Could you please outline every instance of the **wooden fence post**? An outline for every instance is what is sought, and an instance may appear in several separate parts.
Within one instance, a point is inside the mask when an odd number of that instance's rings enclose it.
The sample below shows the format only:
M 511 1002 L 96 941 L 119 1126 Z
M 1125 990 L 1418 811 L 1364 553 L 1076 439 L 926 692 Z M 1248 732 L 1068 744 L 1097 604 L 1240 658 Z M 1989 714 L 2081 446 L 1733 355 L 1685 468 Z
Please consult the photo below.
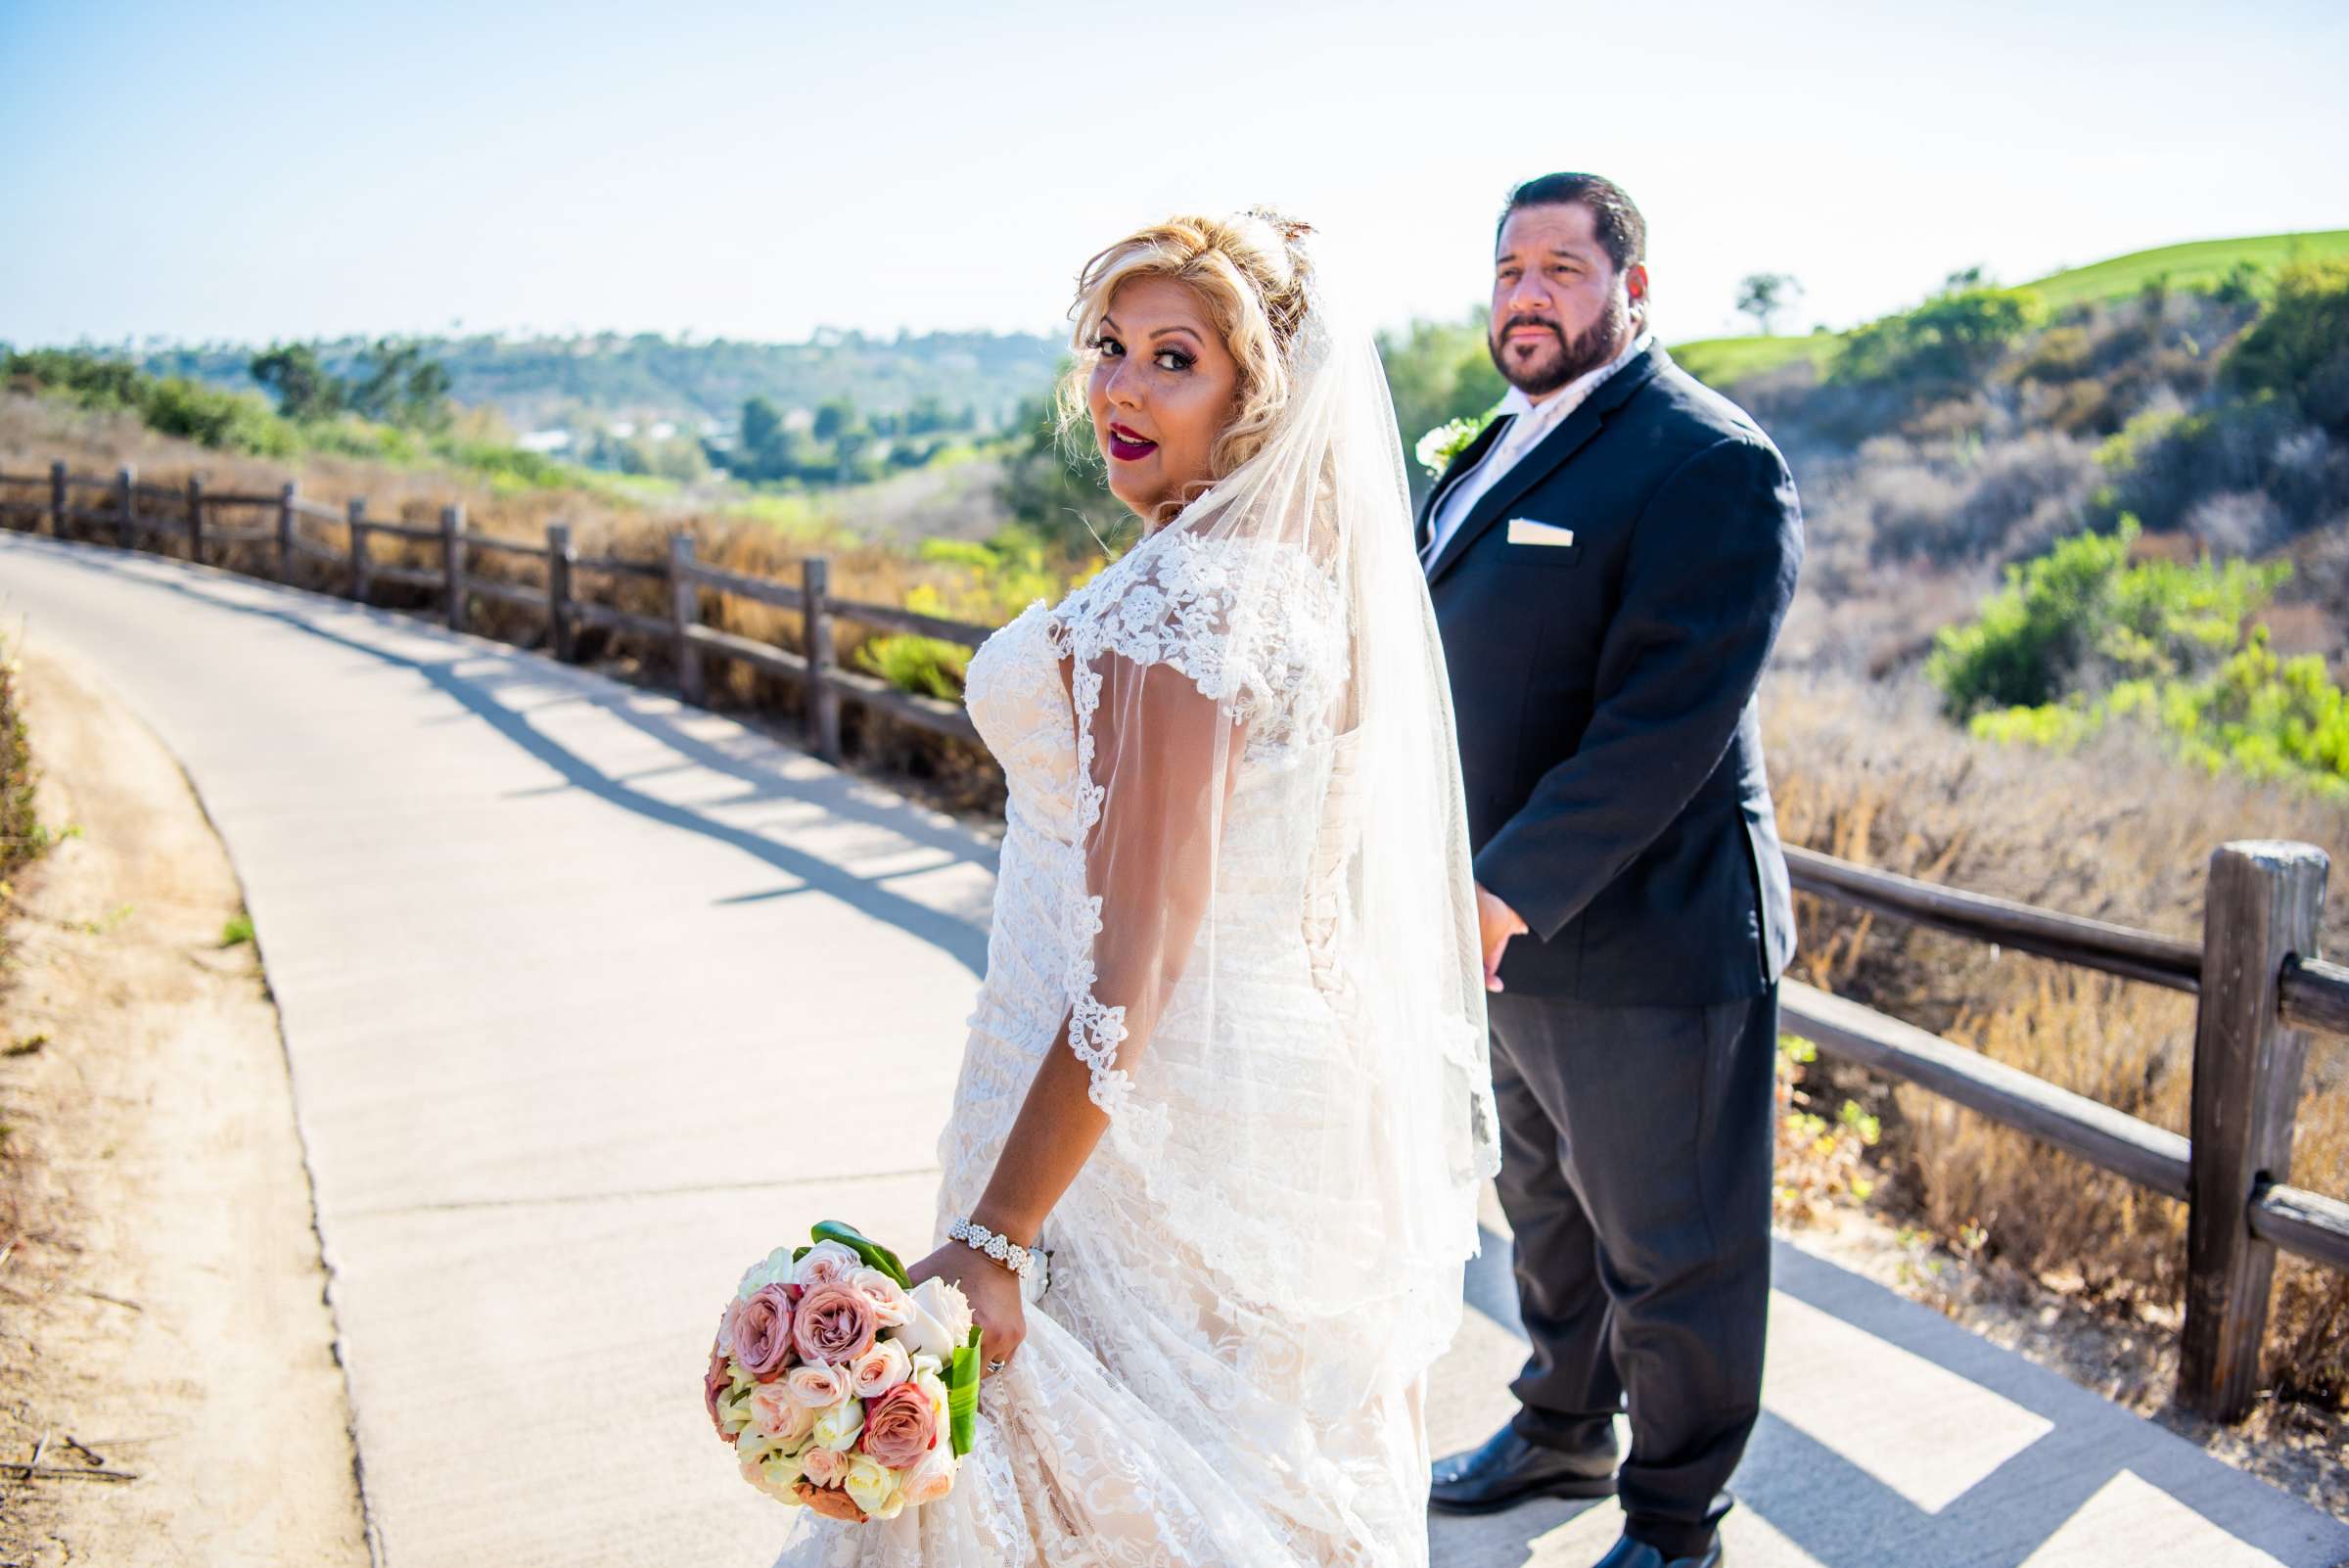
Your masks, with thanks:
M 191 474 L 187 483 L 187 521 L 189 560 L 195 564 L 203 564 L 203 526 L 204 484 L 201 476 Z
M 465 552 L 463 539 L 464 510 L 460 504 L 441 508 L 440 525 L 446 595 L 446 623 L 452 631 L 466 630 Z
M 2179 1389 L 2180 1403 L 2210 1419 L 2233 1423 L 2249 1412 L 2258 1386 L 2276 1249 L 2250 1234 L 2247 1207 L 2265 1183 L 2287 1179 L 2306 1038 L 2280 1017 L 2280 978 L 2288 957 L 2316 958 L 2328 861 L 2323 851 L 2303 844 L 2250 841 L 2225 844 L 2212 853 L 2206 890 L 2204 949 L 2192 1077 L 2188 1276 Z
M 280 582 L 291 582 L 294 532 L 296 516 L 295 505 L 297 487 L 294 482 L 288 481 L 280 486 L 276 527 L 276 576 Z
M 704 702 L 704 684 L 699 650 L 689 636 L 689 628 L 699 623 L 698 588 L 693 576 L 695 549 L 692 534 L 681 530 L 671 534 L 668 566 L 670 588 L 670 606 L 679 691 L 685 701 L 700 707 Z
M 127 550 L 134 546 L 133 519 L 135 468 L 125 465 L 118 469 L 115 484 L 115 520 L 116 541 L 118 547 Z
M 549 631 L 553 655 L 559 662 L 572 663 L 576 658 L 575 637 L 570 601 L 571 571 L 576 555 L 569 525 L 551 522 L 546 530 Z
M 803 589 L 805 597 L 805 649 L 807 665 L 805 716 L 806 743 L 822 761 L 835 763 L 841 761 L 840 697 L 826 676 L 836 661 L 831 618 L 828 607 L 828 559 L 810 556 L 803 562 Z
M 370 554 L 367 544 L 366 502 L 362 495 L 346 501 L 347 549 L 352 600 L 363 605 L 368 602 L 370 595 Z
M 52 536 L 61 539 L 67 536 L 68 467 L 63 461 L 53 461 L 50 468 L 51 491 L 50 512 Z

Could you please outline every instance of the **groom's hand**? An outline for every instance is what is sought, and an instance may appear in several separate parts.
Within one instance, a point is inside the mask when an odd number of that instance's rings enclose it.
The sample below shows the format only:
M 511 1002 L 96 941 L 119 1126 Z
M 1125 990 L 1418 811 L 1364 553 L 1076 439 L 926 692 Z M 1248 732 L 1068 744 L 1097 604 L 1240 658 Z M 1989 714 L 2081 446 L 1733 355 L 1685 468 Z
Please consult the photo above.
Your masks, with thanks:
M 1507 904 L 1479 884 L 1476 892 L 1486 987 L 1489 992 L 1498 992 L 1504 990 L 1497 972 L 1508 942 L 1512 936 L 1528 932 L 1528 926 Z

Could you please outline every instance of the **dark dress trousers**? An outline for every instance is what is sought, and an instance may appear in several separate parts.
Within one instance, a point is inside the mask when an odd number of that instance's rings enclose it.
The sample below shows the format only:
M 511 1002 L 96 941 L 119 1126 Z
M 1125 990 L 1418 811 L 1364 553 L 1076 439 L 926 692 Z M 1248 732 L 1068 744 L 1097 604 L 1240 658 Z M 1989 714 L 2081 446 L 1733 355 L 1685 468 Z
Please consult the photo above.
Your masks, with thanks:
M 1490 1014 L 1503 1131 L 1502 1202 L 1515 1234 L 1516 1277 L 1532 1353 L 1516 1384 L 1520 1433 L 1569 1447 L 1628 1402 L 1634 1439 L 1618 1482 L 1630 1533 L 1674 1556 L 1702 1551 L 1727 1501 L 1723 1492 L 1758 1414 L 1768 1287 L 1777 979 L 1792 952 L 1792 906 L 1760 743 L 1756 688 L 1793 592 L 1802 550 L 1799 505 L 1784 460 L 1749 417 L 1649 347 L 1635 355 L 1488 489 L 1426 569 L 1451 673 L 1478 879 L 1530 926 L 1508 945 Z M 1446 492 L 1480 462 L 1501 433 L 1497 421 L 1443 476 L 1420 512 L 1423 541 Z

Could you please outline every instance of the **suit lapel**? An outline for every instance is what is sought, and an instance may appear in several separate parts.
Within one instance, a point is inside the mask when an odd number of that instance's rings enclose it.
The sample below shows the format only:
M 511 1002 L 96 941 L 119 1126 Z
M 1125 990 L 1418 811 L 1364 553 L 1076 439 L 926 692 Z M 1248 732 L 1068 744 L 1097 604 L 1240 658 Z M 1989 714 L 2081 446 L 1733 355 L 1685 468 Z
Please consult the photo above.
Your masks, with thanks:
M 1550 476 L 1595 435 L 1605 421 L 1671 361 L 1660 346 L 1652 346 L 1604 382 L 1553 431 L 1521 457 L 1478 501 L 1426 572 L 1431 584 L 1443 576 L 1473 542 L 1532 486 Z
M 1453 458 L 1422 502 L 1414 524 L 1414 546 L 1427 537 L 1444 498 L 1455 484 L 1478 467 L 1516 416 L 1501 415 L 1489 422 L 1473 440 Z

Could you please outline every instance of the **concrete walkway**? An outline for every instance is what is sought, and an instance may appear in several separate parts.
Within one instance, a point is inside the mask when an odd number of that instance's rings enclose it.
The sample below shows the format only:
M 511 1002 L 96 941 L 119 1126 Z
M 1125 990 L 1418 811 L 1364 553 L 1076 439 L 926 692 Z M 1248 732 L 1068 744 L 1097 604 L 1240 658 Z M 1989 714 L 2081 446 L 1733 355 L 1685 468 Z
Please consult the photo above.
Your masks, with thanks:
M 284 1027 L 322 1231 L 378 1561 L 396 1567 L 765 1564 L 782 1517 L 740 1483 L 708 1432 L 696 1387 L 716 1307 L 747 1261 L 833 1214 L 918 1247 L 929 1225 L 935 1156 L 984 944 L 992 853 L 959 827 L 713 715 L 507 648 L 390 615 L 157 559 L 0 533 L 0 624 L 88 667 L 122 693 L 187 766 L 242 875 Z M 2349 1560 L 2349 1530 L 2105 1403 L 1832 1266 L 1781 1245 L 1767 1405 L 1728 1531 L 1738 1568 L 2335 1567 Z M 1469 1320 L 1433 1392 L 1439 1450 L 1478 1441 L 1506 1408 L 1505 1382 L 1521 1355 L 1499 1237 L 1471 1277 Z M 1614 1537 L 1614 1509 L 1541 1505 L 1435 1529 L 1443 1568 L 1585 1568 Z M 882 1132 L 789 1108 L 835 1064 L 887 1065 L 900 1087 Z

